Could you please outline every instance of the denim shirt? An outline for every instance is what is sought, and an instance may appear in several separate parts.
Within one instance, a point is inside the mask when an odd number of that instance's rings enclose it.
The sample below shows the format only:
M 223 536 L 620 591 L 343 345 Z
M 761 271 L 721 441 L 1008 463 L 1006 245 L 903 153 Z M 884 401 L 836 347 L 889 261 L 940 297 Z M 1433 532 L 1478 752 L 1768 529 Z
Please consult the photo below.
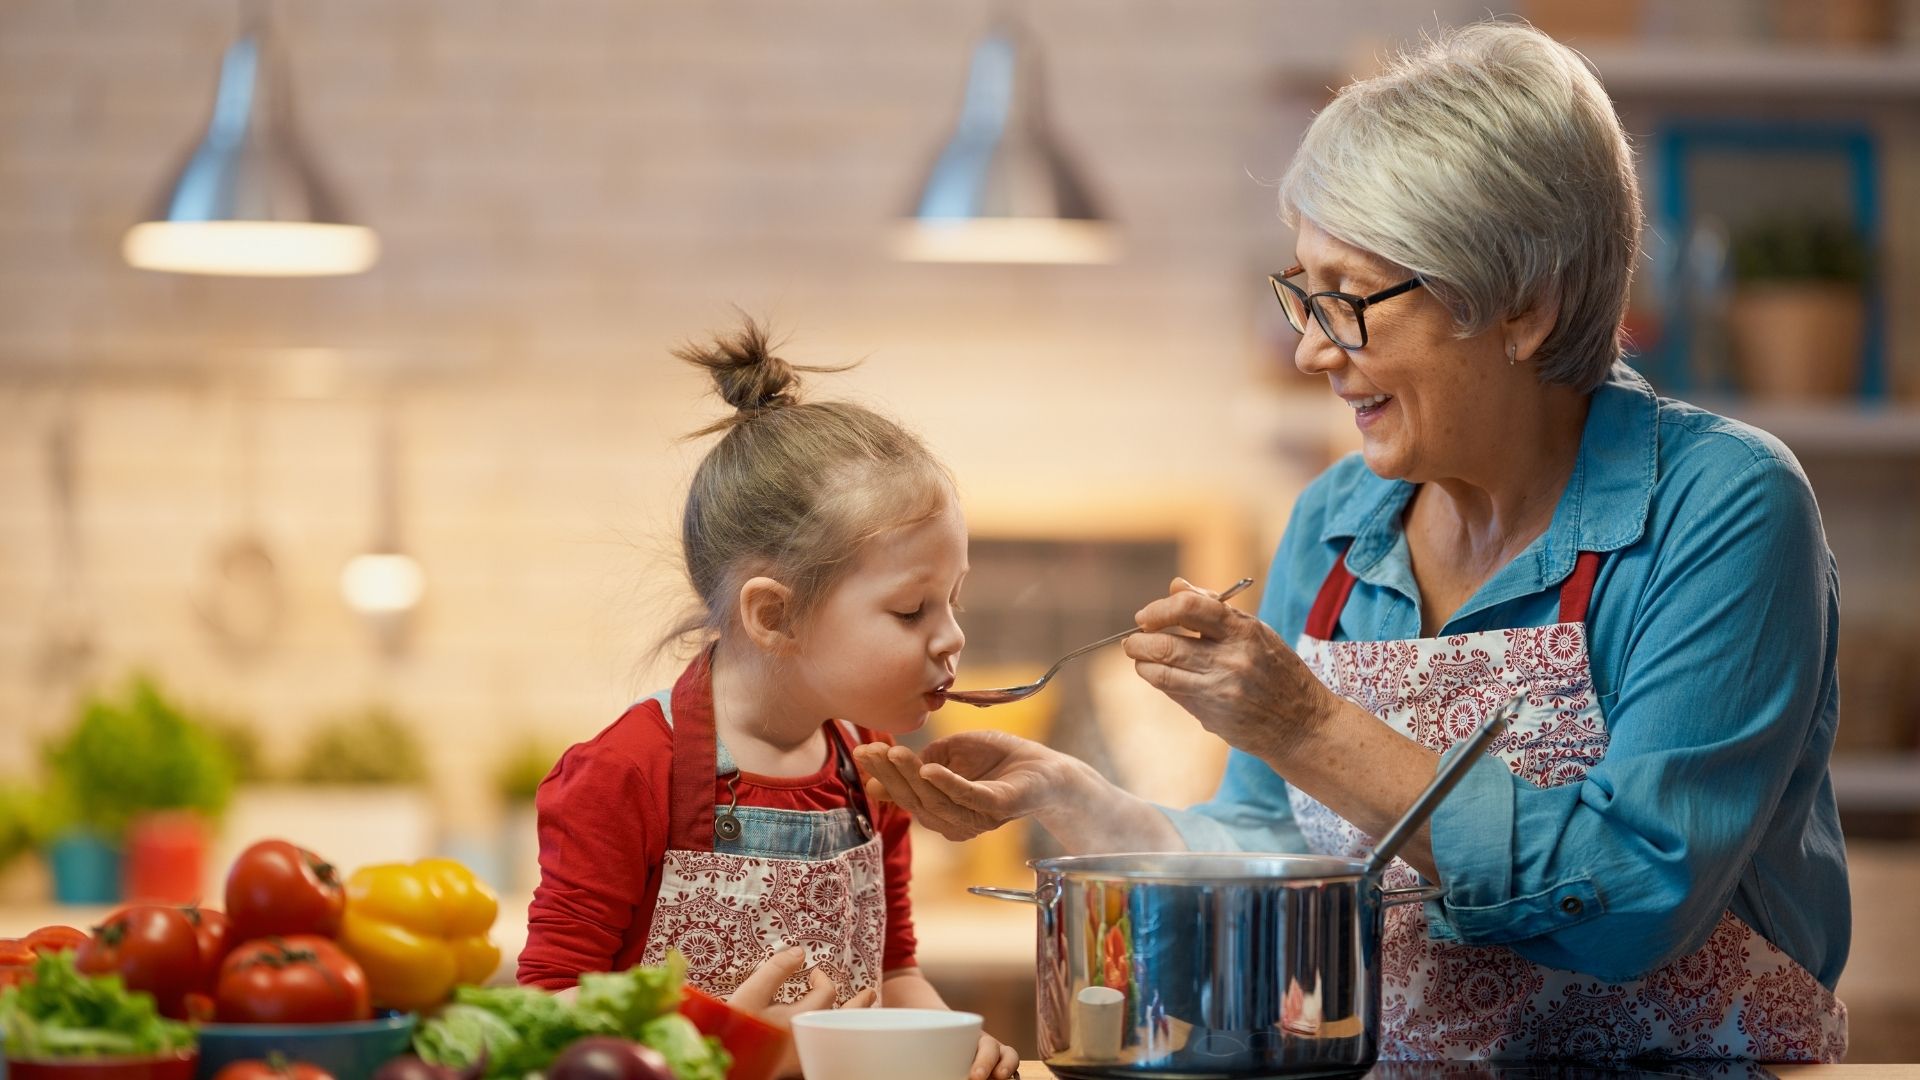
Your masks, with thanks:
M 1767 433 L 1656 394 L 1635 371 L 1621 363 L 1592 397 L 1577 461 L 1546 532 L 1484 584 L 1442 628 L 1441 636 L 1557 622 L 1558 591 L 1582 550 L 1603 555 L 1587 622 L 1592 675 L 1611 738 L 1606 757 L 1579 782 L 1537 789 L 1490 755 L 1473 767 L 1431 820 L 1432 848 L 1446 894 L 1426 909 L 1434 937 L 1475 945 L 1501 944 L 1540 964 L 1625 982 L 1703 945 L 1721 913 L 1729 909 L 1832 989 L 1844 965 L 1850 940 L 1850 904 L 1843 843 L 1828 767 L 1838 716 L 1835 668 L 1839 583 L 1811 489 L 1791 452 Z M 1357 581 L 1340 619 L 1337 637 L 1354 641 L 1420 638 L 1419 595 L 1401 522 L 1415 485 L 1376 477 L 1355 454 L 1332 466 L 1302 493 L 1270 570 L 1259 616 L 1291 643 L 1297 641 L 1320 584 L 1343 549 Z M 1307 850 L 1289 807 L 1285 782 L 1263 761 L 1235 749 L 1214 799 L 1188 810 L 1162 809 L 1193 849 L 1279 852 Z M 1555 901 L 1570 893 L 1596 899 L 1570 914 Z

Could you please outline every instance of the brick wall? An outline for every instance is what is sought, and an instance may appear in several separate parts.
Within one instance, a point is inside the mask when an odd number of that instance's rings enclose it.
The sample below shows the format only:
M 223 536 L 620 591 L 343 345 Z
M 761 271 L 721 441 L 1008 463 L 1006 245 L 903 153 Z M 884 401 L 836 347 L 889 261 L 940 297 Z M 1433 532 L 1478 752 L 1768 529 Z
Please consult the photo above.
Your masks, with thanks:
M 642 655 L 678 600 L 669 539 L 696 448 L 674 440 L 714 415 L 716 403 L 666 349 L 730 321 L 736 302 L 793 333 L 793 359 L 866 364 L 816 385 L 886 407 L 923 431 L 959 474 L 977 522 L 1015 534 L 1087 521 L 1178 533 L 1188 516 L 1212 518 L 1251 552 L 1272 538 L 1299 477 L 1264 451 L 1268 427 L 1245 419 L 1266 362 L 1257 340 L 1266 271 L 1288 237 L 1259 178 L 1277 175 L 1305 117 L 1270 93 L 1275 60 L 1307 49 L 1298 20 L 1270 3 L 1050 3 L 1026 12 L 1048 53 L 1054 115 L 1126 236 L 1125 259 L 1106 268 L 899 265 L 884 255 L 885 230 L 951 125 L 971 41 L 991 14 L 985 4 L 333 2 L 276 9 L 305 132 L 328 174 L 385 243 L 382 263 L 359 278 L 277 281 L 156 275 L 126 268 L 117 246 L 204 124 L 217 60 L 236 23 L 227 2 L 12 0 L 0 7 L 0 675 L 0 755 L 15 761 L 67 716 L 75 687 L 34 671 L 57 581 L 43 444 L 62 409 L 76 417 L 83 582 L 98 647 L 95 678 L 145 664 L 190 698 L 245 713 L 291 738 L 325 714 L 379 697 L 420 719 L 434 744 L 438 788 L 454 821 L 486 817 L 486 759 L 521 728 L 580 738 L 666 674 Z M 386 661 L 336 595 L 339 565 L 372 539 L 373 434 L 383 393 L 401 425 L 405 545 L 425 561 L 431 588 L 405 662 Z M 246 663 L 220 653 L 193 611 L 215 545 L 242 525 L 245 446 L 251 445 L 255 519 L 277 562 L 287 617 L 271 652 Z

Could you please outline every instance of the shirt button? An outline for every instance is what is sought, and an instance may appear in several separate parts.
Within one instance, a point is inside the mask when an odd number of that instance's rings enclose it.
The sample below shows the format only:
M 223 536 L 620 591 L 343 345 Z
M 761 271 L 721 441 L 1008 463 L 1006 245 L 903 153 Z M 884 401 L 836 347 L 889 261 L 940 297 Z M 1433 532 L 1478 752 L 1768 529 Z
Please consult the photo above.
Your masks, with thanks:
M 1582 901 L 1576 897 L 1570 896 L 1561 900 L 1559 906 L 1562 911 L 1571 916 L 1581 914 L 1584 908 Z

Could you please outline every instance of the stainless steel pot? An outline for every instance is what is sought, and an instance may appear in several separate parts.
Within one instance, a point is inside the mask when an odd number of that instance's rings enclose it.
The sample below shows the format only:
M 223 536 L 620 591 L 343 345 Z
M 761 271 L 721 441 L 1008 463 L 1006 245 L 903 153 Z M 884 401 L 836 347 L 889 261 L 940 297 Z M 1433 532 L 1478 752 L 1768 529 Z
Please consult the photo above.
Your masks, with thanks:
M 1037 906 L 1036 985 L 1039 1053 L 1054 1073 L 1069 1077 L 1221 1078 L 1350 1074 L 1365 1072 L 1378 1058 L 1382 928 L 1385 908 L 1438 897 L 1437 886 L 1382 890 L 1379 874 L 1511 716 L 1497 708 L 1444 764 L 1434 782 L 1365 860 L 1319 856 L 1181 852 L 1084 855 L 1033 861 L 1037 884 L 1033 892 L 977 887 L 973 893 Z
M 1378 1056 L 1379 951 L 1384 907 L 1438 896 L 1437 887 L 1381 891 L 1359 861 L 1319 856 L 1149 853 L 1066 857 L 1034 861 L 1035 891 L 978 889 L 974 892 L 1037 905 L 1036 982 L 1039 1052 L 1048 1066 L 1062 1076 L 1237 1077 L 1366 1070 Z

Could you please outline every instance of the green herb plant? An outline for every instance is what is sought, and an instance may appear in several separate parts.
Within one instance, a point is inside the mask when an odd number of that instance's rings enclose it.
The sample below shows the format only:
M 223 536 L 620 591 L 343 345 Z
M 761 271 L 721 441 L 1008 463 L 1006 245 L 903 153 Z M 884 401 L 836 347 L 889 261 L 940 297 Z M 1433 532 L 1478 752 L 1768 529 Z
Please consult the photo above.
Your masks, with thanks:
M 326 721 L 311 734 L 288 778 L 297 783 L 359 785 L 419 785 L 428 779 L 428 771 L 420 741 L 404 719 L 383 705 L 375 705 Z
M 123 836 L 130 821 L 139 814 L 156 810 L 190 809 L 216 820 L 228 805 L 234 782 L 234 765 L 225 747 L 184 709 L 166 697 L 151 678 L 137 674 L 119 696 L 95 695 L 84 702 L 73 730 L 44 748 L 49 786 L 47 797 L 54 816 L 113 840 Z
M 1866 243 L 1849 224 L 1835 219 L 1808 215 L 1779 214 L 1758 219 L 1735 232 L 1731 240 L 1731 256 L 1735 279 L 1745 283 L 1806 281 L 1857 284 L 1867 279 L 1872 259 Z

